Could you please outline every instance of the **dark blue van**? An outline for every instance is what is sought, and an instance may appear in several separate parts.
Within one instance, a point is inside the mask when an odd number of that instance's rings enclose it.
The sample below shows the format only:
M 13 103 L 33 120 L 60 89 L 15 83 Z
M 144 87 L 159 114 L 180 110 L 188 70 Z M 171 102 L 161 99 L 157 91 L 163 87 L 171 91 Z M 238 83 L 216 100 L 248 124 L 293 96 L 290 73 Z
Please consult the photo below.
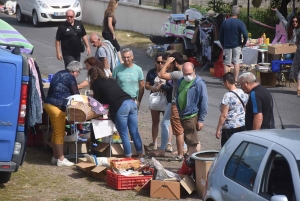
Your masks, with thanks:
M 0 119 L 0 183 L 5 183 L 9 181 L 12 172 L 16 172 L 23 161 L 25 153 L 26 140 L 25 133 L 25 122 L 27 102 L 27 96 L 29 77 L 29 72 L 28 61 L 26 57 L 20 54 L 14 53 L 19 51 L 11 51 L 0 47 Z

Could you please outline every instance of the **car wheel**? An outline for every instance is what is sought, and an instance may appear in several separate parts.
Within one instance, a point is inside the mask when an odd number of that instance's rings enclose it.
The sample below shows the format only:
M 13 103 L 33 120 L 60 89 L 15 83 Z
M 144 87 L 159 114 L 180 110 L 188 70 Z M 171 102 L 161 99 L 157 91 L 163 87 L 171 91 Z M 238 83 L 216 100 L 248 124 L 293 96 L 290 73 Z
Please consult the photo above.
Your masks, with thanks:
M 3 183 L 7 183 L 10 179 L 12 173 L 10 172 L 0 172 L 0 184 Z
M 40 23 L 38 19 L 38 16 L 35 10 L 34 10 L 32 14 L 32 22 L 35 27 L 39 27 L 40 25 Z
M 18 22 L 20 23 L 24 22 L 25 18 L 25 17 L 22 13 L 20 8 L 18 5 L 16 12 L 16 17 Z

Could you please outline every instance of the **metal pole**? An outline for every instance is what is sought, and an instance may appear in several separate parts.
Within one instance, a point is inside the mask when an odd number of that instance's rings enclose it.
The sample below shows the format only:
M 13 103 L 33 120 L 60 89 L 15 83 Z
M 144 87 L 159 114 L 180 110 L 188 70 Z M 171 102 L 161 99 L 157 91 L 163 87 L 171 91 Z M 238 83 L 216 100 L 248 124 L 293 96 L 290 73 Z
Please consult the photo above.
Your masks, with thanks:
M 163 4 L 163 8 L 166 9 L 166 4 L 167 0 L 164 0 Z
M 139 5 L 141 5 L 141 0 L 139 0 Z
M 247 16 L 247 29 L 249 32 L 249 24 L 250 10 L 250 0 L 248 0 L 247 14 L 248 18 Z

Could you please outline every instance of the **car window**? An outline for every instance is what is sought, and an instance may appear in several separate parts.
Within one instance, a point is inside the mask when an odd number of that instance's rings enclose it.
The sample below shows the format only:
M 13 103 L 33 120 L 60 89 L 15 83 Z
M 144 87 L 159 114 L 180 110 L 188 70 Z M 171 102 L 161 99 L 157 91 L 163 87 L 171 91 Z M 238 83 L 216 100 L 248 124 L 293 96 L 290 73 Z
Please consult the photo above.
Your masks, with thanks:
M 245 142 L 243 142 L 236 150 L 231 157 L 228 162 L 225 168 L 225 175 L 236 182 L 252 190 L 255 182 L 257 172 L 264 157 L 267 150 L 267 148 L 256 144 Z
M 294 188 L 291 171 L 290 166 L 288 162 L 285 157 L 278 153 L 274 151 L 270 154 L 263 176 L 262 183 L 260 187 L 260 191 L 259 195 L 269 200 L 273 195 L 284 195 L 289 199 L 287 200 L 296 201 L 294 190 Z

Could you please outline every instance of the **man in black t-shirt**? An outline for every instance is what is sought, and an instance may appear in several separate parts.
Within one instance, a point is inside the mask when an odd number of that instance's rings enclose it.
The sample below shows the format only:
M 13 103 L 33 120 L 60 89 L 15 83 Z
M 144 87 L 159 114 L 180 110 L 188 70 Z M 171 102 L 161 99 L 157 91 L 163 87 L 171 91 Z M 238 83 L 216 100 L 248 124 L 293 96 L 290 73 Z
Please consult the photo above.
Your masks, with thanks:
M 250 130 L 269 129 L 275 128 L 274 124 L 273 107 L 273 101 L 271 93 L 264 87 L 257 83 L 255 75 L 250 72 L 246 72 L 239 76 L 239 82 L 243 91 L 249 95 L 249 99 L 246 107 L 245 124 L 246 130 Z
M 76 60 L 76 61 L 80 61 L 81 46 L 81 39 L 82 39 L 86 47 L 87 55 L 91 54 L 90 53 L 90 49 L 88 41 L 86 36 L 86 32 L 84 27 L 81 22 L 74 19 L 75 18 L 75 14 L 73 10 L 69 10 L 67 11 L 66 12 L 66 16 L 67 20 L 61 24 L 58 28 L 56 35 L 56 42 L 55 42 L 57 58 L 58 60 L 62 60 L 63 59 L 65 64 L 65 68 L 67 67 L 70 62 Z M 61 48 L 61 53 L 60 50 L 60 46 Z

